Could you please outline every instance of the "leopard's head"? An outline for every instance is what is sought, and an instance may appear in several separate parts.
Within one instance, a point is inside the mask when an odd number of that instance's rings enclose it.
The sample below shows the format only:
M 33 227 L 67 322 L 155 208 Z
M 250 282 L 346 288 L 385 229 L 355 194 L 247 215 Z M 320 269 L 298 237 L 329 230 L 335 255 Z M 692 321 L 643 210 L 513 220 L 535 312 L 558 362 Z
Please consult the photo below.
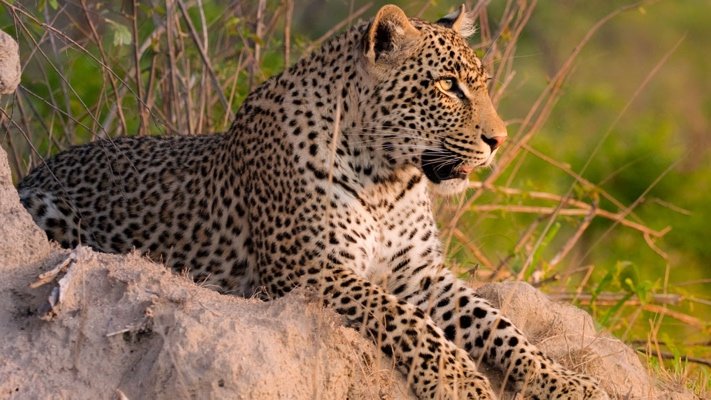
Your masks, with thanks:
M 489 165 L 497 150 L 507 137 L 505 125 L 495 110 L 487 90 L 488 77 L 480 60 L 465 39 L 474 32 L 473 17 L 464 11 L 464 7 L 434 23 L 409 18 L 396 6 L 388 5 L 381 8 L 363 34 L 362 59 L 367 76 L 372 80 L 372 95 L 365 99 L 370 114 L 365 116 L 364 136 L 371 135 L 371 143 L 379 143 L 383 155 L 392 166 L 407 164 L 416 165 L 433 184 L 434 191 L 443 194 L 459 193 L 467 187 L 469 173 L 475 168 Z

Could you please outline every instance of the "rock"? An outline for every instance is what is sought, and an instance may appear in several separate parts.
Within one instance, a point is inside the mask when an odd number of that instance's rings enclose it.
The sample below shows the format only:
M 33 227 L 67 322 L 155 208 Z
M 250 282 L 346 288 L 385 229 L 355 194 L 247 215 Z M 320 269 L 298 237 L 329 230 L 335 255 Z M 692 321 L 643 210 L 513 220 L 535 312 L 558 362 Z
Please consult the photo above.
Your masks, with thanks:
M 18 45 L 16 41 L 8 34 L 0 30 L 0 94 L 9 94 L 14 92 L 20 82 L 21 74 L 21 66 L 19 58 Z

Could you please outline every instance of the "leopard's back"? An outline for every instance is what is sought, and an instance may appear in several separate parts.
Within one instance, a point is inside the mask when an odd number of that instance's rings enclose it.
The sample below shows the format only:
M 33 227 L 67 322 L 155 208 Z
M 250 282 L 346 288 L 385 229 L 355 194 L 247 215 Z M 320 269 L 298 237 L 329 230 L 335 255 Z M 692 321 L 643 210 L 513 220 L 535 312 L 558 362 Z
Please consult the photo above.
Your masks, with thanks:
M 82 244 L 103 252 L 126 253 L 135 249 L 179 271 L 189 270 L 194 279 L 219 286 L 225 291 L 243 292 L 250 283 L 246 282 L 248 252 L 245 245 L 248 229 L 244 206 L 236 186 L 240 184 L 234 168 L 228 168 L 231 161 L 225 150 L 224 137 L 220 135 L 152 137 L 128 137 L 98 141 L 70 149 L 44 162 L 21 181 L 18 188 L 21 200 L 39 226 L 45 230 L 49 238 L 57 241 L 64 247 L 73 247 Z

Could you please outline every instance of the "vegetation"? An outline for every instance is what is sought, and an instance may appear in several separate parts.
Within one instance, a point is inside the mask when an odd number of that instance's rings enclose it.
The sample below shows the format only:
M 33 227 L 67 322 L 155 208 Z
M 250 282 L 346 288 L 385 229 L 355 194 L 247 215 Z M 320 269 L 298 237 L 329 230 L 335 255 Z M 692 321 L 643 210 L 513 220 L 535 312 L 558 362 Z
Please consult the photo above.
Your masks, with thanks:
M 479 173 L 468 195 L 440 201 L 438 213 L 452 266 L 463 277 L 480 281 L 527 280 L 557 298 L 588 308 L 601 326 L 636 347 L 649 364 L 673 380 L 707 395 L 711 386 L 711 250 L 709 245 L 711 213 L 711 161 L 709 125 L 711 92 L 708 26 L 711 22 L 711 4 L 703 0 L 630 3 L 625 5 L 577 0 L 546 2 L 511 0 L 502 2 L 470 1 L 468 5 L 479 14 L 480 33 L 471 41 L 493 74 L 491 93 L 508 125 L 511 138 L 500 155 L 497 167 Z M 14 96 L 2 98 L 0 139 L 18 179 L 41 160 L 70 145 L 118 135 L 190 134 L 226 130 L 233 112 L 249 90 L 354 21 L 372 15 L 380 4 L 343 0 L 256 0 L 249 2 L 215 2 L 206 0 L 126 1 L 121 2 L 40 0 L 26 1 L 0 0 L 6 11 L 0 15 L 1 28 L 19 40 L 23 62 L 23 83 Z M 426 2 L 404 1 L 400 5 L 410 14 L 433 20 L 451 11 L 454 4 L 435 0 Z

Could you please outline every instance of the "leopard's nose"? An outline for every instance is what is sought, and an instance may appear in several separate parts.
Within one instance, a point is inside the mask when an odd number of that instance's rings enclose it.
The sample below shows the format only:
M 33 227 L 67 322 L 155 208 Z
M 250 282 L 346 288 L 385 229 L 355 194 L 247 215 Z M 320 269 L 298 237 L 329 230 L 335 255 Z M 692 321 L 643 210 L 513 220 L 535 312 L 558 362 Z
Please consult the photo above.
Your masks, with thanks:
M 505 141 L 507 137 L 504 133 L 504 135 L 498 135 L 490 137 L 485 136 L 487 135 L 482 134 L 481 137 L 484 142 L 485 143 L 490 147 L 491 151 L 493 151 L 500 147 Z

